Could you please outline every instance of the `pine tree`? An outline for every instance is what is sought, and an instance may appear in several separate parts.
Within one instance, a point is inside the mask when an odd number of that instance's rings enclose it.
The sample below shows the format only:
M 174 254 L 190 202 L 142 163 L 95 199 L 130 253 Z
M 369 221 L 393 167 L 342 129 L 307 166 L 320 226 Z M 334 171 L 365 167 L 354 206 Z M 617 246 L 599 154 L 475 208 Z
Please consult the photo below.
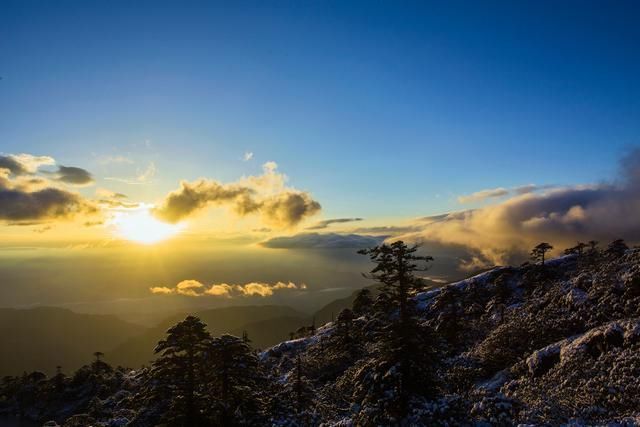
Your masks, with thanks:
M 261 413 L 262 407 L 259 392 L 263 385 L 264 378 L 260 370 L 258 359 L 256 354 L 248 343 L 237 337 L 226 334 L 218 338 L 212 338 L 207 357 L 207 368 L 210 373 L 210 395 L 219 397 L 215 417 L 219 425 L 247 424 L 252 425 Z
M 449 286 L 441 289 L 440 293 L 436 299 L 434 304 L 434 308 L 439 314 L 437 321 L 436 331 L 442 335 L 450 345 L 454 347 L 458 344 L 460 331 L 462 330 L 462 321 L 461 319 L 463 312 L 460 302 L 462 295 L 461 291 L 457 287 Z
M 504 320 L 504 316 L 507 303 L 511 295 L 511 289 L 509 286 L 505 276 L 500 274 L 495 281 L 494 296 L 490 303 L 491 309 L 499 313 L 499 323 L 502 323 Z
M 542 242 L 533 248 L 531 252 L 531 259 L 535 262 L 539 262 L 542 267 L 545 263 L 545 256 L 547 252 L 553 249 L 553 246 L 546 242 Z
M 564 252 L 565 255 L 569 255 L 574 254 L 579 256 L 580 257 L 582 256 L 589 245 L 582 242 L 578 242 L 575 246 L 565 249 Z
M 341 311 L 338 316 L 337 321 L 337 332 L 338 336 L 343 343 L 350 343 L 352 339 L 351 331 L 352 329 L 353 317 L 354 319 L 353 311 L 347 308 Z
M 198 318 L 194 316 L 188 316 L 182 321 L 170 328 L 167 332 L 167 337 L 159 342 L 154 351 L 159 356 L 153 364 L 152 369 L 152 374 L 154 381 L 154 394 L 161 399 L 171 404 L 165 416 L 166 420 L 170 425 L 191 426 L 204 425 L 203 407 L 209 403 L 205 397 L 206 371 L 204 364 L 205 357 L 210 350 L 211 337 L 206 329 L 206 325 Z
M 430 396 L 434 387 L 432 356 L 434 351 L 431 331 L 421 326 L 416 319 L 414 295 L 425 288 L 425 283 L 414 275 L 415 271 L 423 271 L 427 267 L 419 267 L 418 262 L 426 263 L 434 259 L 430 256 L 416 256 L 418 246 L 408 246 L 400 240 L 389 245 L 385 244 L 358 252 L 368 256 L 375 265 L 367 277 L 382 283 L 381 291 L 397 314 L 391 314 L 388 324 L 378 336 L 383 343 L 382 358 L 387 362 L 388 368 L 398 367 L 398 400 L 397 410 L 401 417 L 406 416 L 410 398 L 414 395 Z

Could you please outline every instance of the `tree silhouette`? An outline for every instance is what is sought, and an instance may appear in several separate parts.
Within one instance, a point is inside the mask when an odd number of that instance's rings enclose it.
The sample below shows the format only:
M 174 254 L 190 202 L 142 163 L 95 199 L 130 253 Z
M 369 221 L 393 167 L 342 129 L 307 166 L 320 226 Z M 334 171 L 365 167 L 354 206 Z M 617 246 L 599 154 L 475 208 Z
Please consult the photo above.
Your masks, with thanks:
M 205 382 L 205 357 L 210 350 L 211 337 L 206 329 L 206 325 L 198 318 L 194 316 L 188 316 L 182 321 L 170 328 L 167 332 L 167 337 L 159 342 L 154 351 L 159 356 L 153 364 L 152 371 L 155 382 L 155 391 L 164 400 L 172 403 L 166 415 L 167 420 L 171 425 L 194 426 L 203 424 L 202 406 L 204 402 L 197 402 L 196 397 L 201 396 Z
M 346 308 L 341 311 L 338 315 L 337 320 L 337 332 L 342 342 L 347 343 L 351 341 L 352 337 L 351 332 L 354 315 L 351 309 Z
M 94 370 L 96 374 L 97 374 L 104 370 L 110 369 L 110 366 L 101 360 L 101 359 L 104 355 L 105 354 L 99 351 L 97 351 L 92 354 L 95 358 L 95 360 L 92 364 Z
M 352 305 L 353 312 L 356 316 L 360 316 L 371 311 L 373 305 L 373 301 L 370 290 L 366 288 L 362 288 L 357 294 Z
M 542 242 L 533 248 L 531 252 L 531 259 L 536 262 L 540 262 L 540 265 L 544 266 L 545 260 L 545 254 L 549 251 L 553 249 L 553 246 L 546 242 Z
M 606 255 L 611 258 L 618 258 L 625 254 L 625 252 L 629 249 L 623 239 L 616 239 L 610 243 L 605 251 Z
M 494 296 L 490 303 L 490 307 L 493 311 L 497 311 L 499 315 L 499 323 L 503 323 L 507 303 L 511 295 L 511 290 L 506 279 L 505 275 L 501 275 L 496 278 L 494 292 Z
M 415 302 L 412 297 L 426 287 L 425 282 L 415 276 L 414 272 L 426 270 L 426 263 L 434 259 L 430 256 L 416 256 L 418 246 L 408 246 L 401 240 L 388 245 L 384 244 L 357 252 L 368 256 L 375 266 L 367 277 L 382 283 L 381 292 L 391 307 L 397 310 L 397 315 L 391 315 L 388 324 L 377 338 L 382 341 L 383 347 L 382 357 L 390 368 L 397 365 L 399 375 L 397 387 L 398 393 L 398 411 L 401 416 L 407 415 L 409 398 L 413 395 L 427 395 L 431 393 L 434 383 L 430 356 L 433 354 L 433 345 L 430 331 L 419 324 L 415 316 Z
M 582 256 L 589 245 L 585 243 L 581 242 L 578 242 L 575 246 L 568 248 L 564 250 L 564 254 L 567 255 L 576 254 L 574 255 Z
M 253 424 L 252 420 L 259 415 L 261 410 L 260 401 L 257 395 L 263 380 L 259 367 L 258 358 L 249 344 L 240 338 L 226 334 L 218 338 L 213 338 L 209 347 L 207 358 L 207 368 L 210 373 L 210 396 L 218 396 L 218 401 L 216 419 L 217 425 L 231 425 L 236 424 L 249 425 Z

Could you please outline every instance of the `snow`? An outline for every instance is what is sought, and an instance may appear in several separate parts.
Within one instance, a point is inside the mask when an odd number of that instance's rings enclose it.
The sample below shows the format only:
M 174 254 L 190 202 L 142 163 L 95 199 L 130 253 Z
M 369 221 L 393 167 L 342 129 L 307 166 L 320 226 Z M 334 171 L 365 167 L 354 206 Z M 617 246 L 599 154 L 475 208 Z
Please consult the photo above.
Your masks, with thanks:
M 510 378 L 509 374 L 507 370 L 502 370 L 497 373 L 490 379 L 486 381 L 482 382 L 478 384 L 477 388 L 481 390 L 495 392 L 499 390 Z
M 573 306 L 580 306 L 588 301 L 588 294 L 581 289 L 577 288 L 572 288 L 565 297 L 565 301 L 568 305 Z

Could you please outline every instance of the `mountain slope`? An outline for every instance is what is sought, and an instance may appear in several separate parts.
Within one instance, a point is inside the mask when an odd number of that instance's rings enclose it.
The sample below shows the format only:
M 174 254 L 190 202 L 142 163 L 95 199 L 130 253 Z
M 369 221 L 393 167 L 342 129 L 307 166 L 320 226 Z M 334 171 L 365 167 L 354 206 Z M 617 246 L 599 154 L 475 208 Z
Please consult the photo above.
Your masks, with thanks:
M 100 315 L 78 314 L 66 309 L 47 307 L 40 307 L 29 309 L 0 308 L 0 375 L 19 374 L 25 371 L 39 370 L 49 373 L 53 372 L 59 364 L 64 370 L 69 372 L 92 360 L 92 353 L 96 351 L 105 352 L 108 361 L 112 355 L 107 351 L 133 336 L 140 334 L 145 328 L 131 323 L 125 322 L 114 316 L 108 315 Z
M 418 294 L 415 298 L 420 322 L 437 332 L 434 342 L 440 362 L 433 366 L 438 392 L 432 399 L 416 396 L 412 398 L 407 425 L 538 425 L 607 425 L 612 422 L 640 426 L 640 264 L 640 249 L 632 249 L 620 257 L 601 252 L 595 255 L 571 255 L 548 261 L 544 266 L 500 267 L 467 279 Z M 390 422 L 383 402 L 395 392 L 383 383 L 395 375 L 393 367 L 384 374 L 365 374 L 380 366 L 379 347 L 372 332 L 380 323 L 380 314 L 373 312 L 353 321 L 349 333 L 358 337 L 359 355 L 346 357 L 339 350 L 340 325 L 331 323 L 319 328 L 316 335 L 281 343 L 263 352 L 260 357 L 266 365 L 279 372 L 281 382 L 295 376 L 297 356 L 304 361 L 309 379 L 315 382 L 315 392 L 322 403 L 320 419 L 329 425 L 363 425 Z

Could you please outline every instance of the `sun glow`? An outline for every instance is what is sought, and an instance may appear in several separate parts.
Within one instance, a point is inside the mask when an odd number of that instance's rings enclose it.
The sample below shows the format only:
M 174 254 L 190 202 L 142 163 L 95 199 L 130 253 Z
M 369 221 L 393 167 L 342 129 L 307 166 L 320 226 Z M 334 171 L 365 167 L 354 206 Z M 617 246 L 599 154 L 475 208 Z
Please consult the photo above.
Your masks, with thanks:
M 161 221 L 152 216 L 150 212 L 151 206 L 145 205 L 137 209 L 116 212 L 112 221 L 114 228 L 114 234 L 124 239 L 135 242 L 148 245 L 156 243 L 170 238 L 178 234 L 184 227 L 185 223 L 173 224 L 169 224 Z

